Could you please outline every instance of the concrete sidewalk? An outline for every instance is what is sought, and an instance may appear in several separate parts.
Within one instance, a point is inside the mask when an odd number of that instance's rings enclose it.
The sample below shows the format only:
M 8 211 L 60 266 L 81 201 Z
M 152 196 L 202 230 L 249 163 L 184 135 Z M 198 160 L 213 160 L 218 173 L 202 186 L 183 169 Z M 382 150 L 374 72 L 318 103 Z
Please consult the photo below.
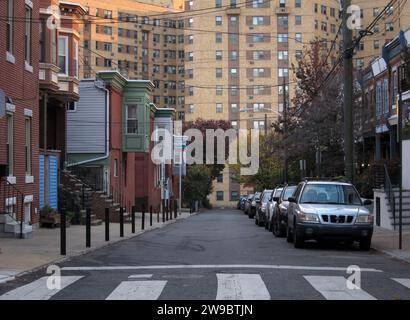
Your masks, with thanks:
M 372 241 L 372 248 L 376 250 L 386 254 L 394 258 L 405 261 L 410 263 L 410 231 L 408 230 L 403 231 L 403 245 L 402 250 L 399 250 L 399 234 L 398 230 L 389 230 L 377 227 L 375 227 L 373 236 Z
M 0 283 L 12 280 L 18 275 L 37 269 L 43 266 L 61 261 L 74 256 L 83 254 L 88 252 L 120 241 L 132 238 L 148 231 L 162 227 L 193 215 L 183 211 L 177 218 L 162 223 L 162 214 L 159 215 L 160 219 L 159 224 L 157 221 L 157 215 L 153 213 L 153 224 L 151 228 L 150 223 L 150 214 L 145 214 L 145 230 L 141 230 L 142 214 L 136 214 L 136 221 L 135 234 L 131 234 L 132 228 L 131 223 L 124 223 L 124 237 L 120 237 L 120 227 L 119 223 L 110 223 L 110 242 L 105 242 L 105 225 L 91 226 L 91 248 L 86 248 L 86 229 L 84 225 L 72 225 L 66 229 L 66 244 L 67 242 L 66 256 L 60 256 L 60 228 L 53 229 L 39 228 L 34 231 L 33 239 L 18 239 L 0 238 Z

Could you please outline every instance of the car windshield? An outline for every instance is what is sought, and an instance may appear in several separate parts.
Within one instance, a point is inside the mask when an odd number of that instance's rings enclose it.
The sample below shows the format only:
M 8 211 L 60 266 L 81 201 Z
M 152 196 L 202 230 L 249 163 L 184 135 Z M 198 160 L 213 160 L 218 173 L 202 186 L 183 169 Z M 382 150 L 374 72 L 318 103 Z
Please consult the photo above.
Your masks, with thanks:
M 277 189 L 276 189 L 274 197 L 280 197 L 280 196 L 282 192 L 283 188 L 279 188 Z
M 360 197 L 358 193 L 354 187 L 350 185 L 326 184 L 308 184 L 304 188 L 300 203 L 327 204 L 354 205 L 362 205 Z
M 262 202 L 268 202 L 270 197 L 272 193 L 272 190 L 266 190 L 264 193 L 263 197 Z
M 294 193 L 297 187 L 295 186 L 288 186 L 290 187 L 286 187 L 285 192 L 284 190 L 283 200 L 288 201 L 289 197 L 291 197 Z
M 260 199 L 261 195 L 261 193 L 256 193 L 255 196 L 255 200 L 258 199 Z
M 252 199 L 254 195 L 252 194 L 251 193 L 248 197 L 248 200 L 251 200 Z

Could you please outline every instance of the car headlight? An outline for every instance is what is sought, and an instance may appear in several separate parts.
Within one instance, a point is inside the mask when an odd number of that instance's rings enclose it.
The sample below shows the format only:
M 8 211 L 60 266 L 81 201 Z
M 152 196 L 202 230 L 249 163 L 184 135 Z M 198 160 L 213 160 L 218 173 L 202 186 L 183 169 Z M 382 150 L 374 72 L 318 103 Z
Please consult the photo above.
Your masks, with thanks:
M 252 206 L 255 206 L 256 204 L 256 202 L 254 201 L 252 201 Z
M 356 223 L 363 224 L 373 224 L 373 216 L 369 214 L 365 214 L 367 215 L 358 215 L 357 220 L 356 218 Z
M 306 213 L 299 211 L 296 212 L 299 220 L 303 222 L 314 223 L 320 223 L 318 215 L 313 213 Z

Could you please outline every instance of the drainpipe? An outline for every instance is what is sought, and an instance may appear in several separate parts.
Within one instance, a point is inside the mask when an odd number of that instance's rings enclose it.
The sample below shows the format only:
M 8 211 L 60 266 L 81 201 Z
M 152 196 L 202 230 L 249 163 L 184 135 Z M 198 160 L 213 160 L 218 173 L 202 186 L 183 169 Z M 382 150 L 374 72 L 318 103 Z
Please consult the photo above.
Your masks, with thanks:
M 95 85 L 98 88 L 105 91 L 106 93 L 106 136 L 105 151 L 105 155 L 103 156 L 90 159 L 82 161 L 76 163 L 68 164 L 67 167 L 69 167 L 86 164 L 91 162 L 108 159 L 109 155 L 109 117 L 110 111 L 109 96 L 110 98 L 109 90 L 104 87 L 102 87 Z

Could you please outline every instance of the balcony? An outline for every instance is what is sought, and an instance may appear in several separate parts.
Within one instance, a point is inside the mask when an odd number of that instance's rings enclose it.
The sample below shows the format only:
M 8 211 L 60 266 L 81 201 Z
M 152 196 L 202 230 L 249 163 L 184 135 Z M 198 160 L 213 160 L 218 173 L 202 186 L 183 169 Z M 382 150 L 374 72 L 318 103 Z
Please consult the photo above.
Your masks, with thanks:
M 40 88 L 45 89 L 47 89 L 52 91 L 56 91 L 60 88 L 58 83 L 59 81 L 58 77 L 59 67 L 53 64 L 47 63 L 40 63 L 39 66 L 39 78 Z

